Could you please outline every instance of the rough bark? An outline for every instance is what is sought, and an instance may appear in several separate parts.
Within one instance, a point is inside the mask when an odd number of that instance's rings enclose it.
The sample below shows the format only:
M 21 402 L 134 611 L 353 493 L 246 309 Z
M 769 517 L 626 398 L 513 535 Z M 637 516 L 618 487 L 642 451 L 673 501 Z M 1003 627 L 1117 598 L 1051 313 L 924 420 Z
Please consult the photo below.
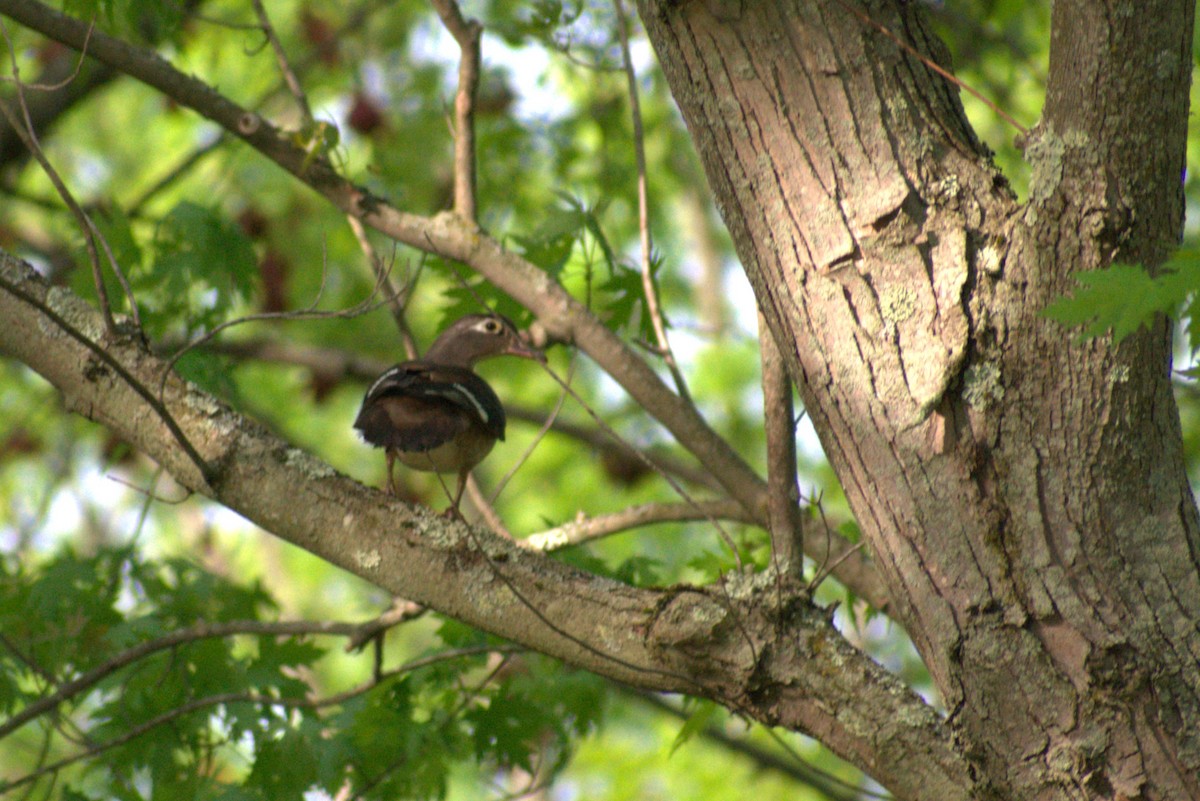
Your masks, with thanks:
M 815 426 L 890 587 L 896 609 L 928 665 L 978 773 L 973 792 L 1005 798 L 1179 798 L 1200 796 L 1200 635 L 1200 528 L 1184 468 L 1179 425 L 1169 380 L 1170 344 L 1165 323 L 1114 348 L 1107 339 L 1081 344 L 1037 312 L 1070 286 L 1069 273 L 1123 259 L 1153 264 L 1178 240 L 1182 219 L 1181 185 L 1190 66 L 1192 4 L 1181 0 L 1146 4 L 1056 2 L 1047 107 L 1025 150 L 1035 172 L 1028 202 L 1018 204 L 969 128 L 952 86 L 861 18 L 867 13 L 933 61 L 946 61 L 913 4 L 830 2 L 762 3 L 642 2 L 641 13 L 749 276 L 787 360 Z

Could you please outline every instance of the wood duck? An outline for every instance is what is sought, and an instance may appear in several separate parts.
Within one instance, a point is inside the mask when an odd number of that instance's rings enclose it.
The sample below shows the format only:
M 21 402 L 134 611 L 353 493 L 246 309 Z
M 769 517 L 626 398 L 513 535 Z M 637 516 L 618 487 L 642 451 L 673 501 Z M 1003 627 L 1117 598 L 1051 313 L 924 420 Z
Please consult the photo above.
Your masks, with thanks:
M 438 336 L 422 359 L 402 362 L 386 371 L 369 387 L 354 425 L 367 443 L 385 449 L 389 492 L 398 494 L 393 472 L 395 460 L 419 471 L 458 474 L 458 483 L 448 514 L 461 517 L 458 506 L 469 472 L 490 452 L 497 440 L 504 440 L 506 420 L 504 408 L 492 388 L 471 369 L 478 360 L 506 355 L 545 361 L 542 353 L 523 342 L 512 322 L 503 316 L 473 314 L 457 320 Z

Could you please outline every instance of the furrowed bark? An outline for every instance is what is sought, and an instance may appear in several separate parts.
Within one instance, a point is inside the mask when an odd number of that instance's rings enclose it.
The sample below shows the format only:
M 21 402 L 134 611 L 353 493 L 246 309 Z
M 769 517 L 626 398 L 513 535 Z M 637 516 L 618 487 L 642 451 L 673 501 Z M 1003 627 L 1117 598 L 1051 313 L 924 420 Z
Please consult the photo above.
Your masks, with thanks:
M 1122 259 L 1154 264 L 1178 241 L 1193 7 L 1190 2 L 1055 4 L 1049 91 L 1044 118 L 1026 141 L 1034 176 L 1028 203 L 1018 203 L 969 129 L 953 86 L 863 18 L 868 15 L 930 60 L 945 62 L 915 3 L 667 3 L 643 0 L 640 10 L 762 308 L 785 351 L 785 360 L 910 631 L 978 768 L 976 788 L 1003 798 L 1197 797 L 1200 756 L 1200 537 L 1169 380 L 1170 351 L 1166 323 L 1114 347 L 1107 338 L 1083 344 L 1038 312 L 1072 285 L 1071 274 Z

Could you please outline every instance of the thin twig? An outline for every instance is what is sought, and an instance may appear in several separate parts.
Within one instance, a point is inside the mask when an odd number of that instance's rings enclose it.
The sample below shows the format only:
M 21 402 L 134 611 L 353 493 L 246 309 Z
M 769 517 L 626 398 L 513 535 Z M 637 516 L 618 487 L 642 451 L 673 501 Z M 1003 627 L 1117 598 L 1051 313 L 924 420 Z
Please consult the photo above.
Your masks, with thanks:
M 494 499 L 489 499 L 482 490 L 473 473 L 467 477 L 466 488 L 467 494 L 489 528 L 499 537 L 510 540 L 515 540 L 511 531 L 506 527 L 493 506 Z
M 15 75 L 11 78 L 0 76 L 0 83 L 10 83 L 15 85 L 18 89 L 22 88 L 43 92 L 52 93 L 62 90 L 77 79 L 87 58 L 87 45 L 94 27 L 94 21 L 89 25 L 88 36 L 85 40 L 76 60 L 75 65 L 71 72 L 59 81 L 52 83 L 33 82 L 27 83 L 22 81 Z M 4 26 L 0 22 L 0 28 L 3 32 L 3 36 L 10 49 L 10 55 L 16 52 L 12 49 L 12 43 Z
M 899 37 L 884 25 L 876 21 L 867 14 L 845 0 L 836 0 L 842 7 L 850 12 L 865 24 L 877 30 L 891 40 L 908 53 L 949 82 L 965 90 L 1020 132 L 1022 136 L 1027 136 L 1030 131 L 987 97 L 946 70 Z
M 819 571 L 815 573 L 814 577 L 809 586 L 810 593 L 815 591 L 818 586 L 827 578 L 844 562 L 865 547 L 866 541 L 859 541 L 845 550 L 842 554 L 835 558 L 827 561 L 827 565 Z
M 402 599 L 394 599 L 390 608 L 372 619 L 356 626 L 356 630 L 350 637 L 344 649 L 348 652 L 356 651 L 361 648 L 368 642 L 380 636 L 384 631 L 422 616 L 428 608 L 414 602 Z
M 567 396 L 564 391 L 559 396 L 554 406 L 534 436 L 526 449 L 509 470 L 499 481 L 490 498 L 490 503 L 494 503 L 520 467 L 525 463 L 542 440 L 552 427 L 560 414 Z M 570 383 L 573 377 L 577 362 L 573 353 L 567 369 L 566 383 Z
M 826 569 L 832 570 L 835 565 L 831 565 L 831 558 L 835 558 L 839 563 L 863 546 L 861 541 L 847 549 L 845 553 L 837 557 L 832 557 L 832 550 L 829 546 L 830 540 L 826 539 L 826 552 L 820 563 L 815 566 L 813 578 L 809 586 L 810 594 L 814 593 L 822 580 L 827 576 Z M 822 522 L 822 525 L 826 532 L 831 531 L 825 516 L 822 494 L 814 494 L 810 503 L 810 507 L 815 506 Z
M 618 441 L 622 441 L 619 434 L 604 422 L 598 413 L 559 376 L 547 365 L 543 365 L 543 369 L 568 393 L 574 398 L 604 431 Z M 731 552 L 738 570 L 742 571 L 744 567 L 740 552 L 731 536 L 718 520 L 710 516 L 706 516 L 706 520 L 714 527 Z M 668 484 L 684 501 L 698 509 L 700 504 L 671 476 L 663 471 L 658 473 Z M 646 458 L 645 463 L 653 469 L 653 464 Z M 633 451 L 640 456 L 640 451 Z
M 261 0 L 252 0 L 255 12 L 258 17 L 261 29 L 269 42 L 275 55 L 280 70 L 292 95 L 296 101 L 305 122 L 310 123 L 314 120 L 307 98 L 296 74 L 290 64 L 286 53 L 271 23 Z
M 796 462 L 795 426 L 791 382 L 783 362 L 783 356 L 762 312 L 758 314 L 768 475 L 768 513 L 772 547 L 772 559 L 775 570 L 799 576 L 803 570 L 803 546 Z
M 381 291 L 382 283 L 387 277 L 386 273 L 380 274 L 371 292 L 362 301 L 347 309 L 324 311 L 316 310 L 324 291 L 327 272 L 323 270 L 321 283 L 313 300 L 308 306 L 300 310 L 277 312 L 265 312 L 246 315 L 220 323 L 185 345 L 165 361 L 163 371 L 163 382 L 180 358 L 193 349 L 210 341 L 223 331 L 232 327 L 255 321 L 282 321 L 338 319 L 349 319 L 371 312 L 380 305 L 389 302 L 388 297 L 381 301 L 373 300 Z
M 478 21 L 464 18 L 456 0 L 431 0 L 444 25 L 458 43 L 461 51 L 455 104 L 454 211 L 465 219 L 476 221 L 477 212 L 475 133 L 474 110 L 480 75 L 480 44 L 482 27 Z
M 666 472 L 693 485 L 719 491 L 723 488 L 705 468 L 666 453 L 664 449 L 639 448 L 620 438 L 614 438 L 603 429 L 594 428 L 557 418 L 551 425 L 551 432 L 579 441 L 598 451 L 605 470 L 617 480 L 632 483 L 643 474 Z M 510 418 L 540 424 L 544 420 L 544 412 L 520 407 L 508 409 Z
M 657 352 L 669 369 L 679 395 L 686 400 L 691 400 L 684 377 L 670 346 L 653 276 L 652 263 L 653 259 L 649 220 L 648 199 L 648 185 L 643 126 L 636 76 L 632 61 L 627 28 L 627 21 L 622 0 L 613 0 L 616 16 L 624 69 L 627 78 L 630 102 L 637 173 L 637 184 L 641 274 L 647 314 L 650 318 L 657 342 Z
M 116 475 L 106 474 L 105 478 L 123 486 L 141 495 L 147 500 L 170 506 L 182 504 L 193 496 L 193 491 L 183 486 L 184 493 L 183 497 L 176 499 L 167 498 L 159 495 L 152 490 L 143 487 Z M 152 482 L 157 480 L 157 472 Z M 158 471 L 163 470 L 159 466 Z
M 407 320 L 406 311 L 407 303 L 421 271 L 420 267 L 407 278 L 402 287 L 397 288 L 391 278 L 391 266 L 385 264 L 379 257 L 361 221 L 353 215 L 347 215 L 347 221 L 361 249 L 370 265 L 377 284 L 387 289 L 385 295 L 408 359 L 415 359 L 417 355 L 416 341 Z M 395 255 L 393 250 L 393 265 Z
M 9 48 L 12 74 L 18 105 L 22 112 L 20 121 L 7 103 L 0 103 L 0 111 L 42 169 L 61 198 L 76 219 L 83 234 L 92 270 L 94 284 L 108 335 L 116 337 L 117 329 L 107 289 L 104 283 L 97 239 L 103 240 L 87 214 L 75 199 L 65 183 L 49 161 L 41 147 L 29 115 L 14 46 L 5 24 L 0 20 L 0 32 Z M 132 319 L 140 331 L 140 318 L 133 294 L 105 240 L 103 245 L 112 267 L 127 294 Z M 89 26 L 89 41 L 93 26 Z
M 737 501 L 721 499 L 681 503 L 649 503 L 629 507 L 615 513 L 591 518 L 581 516 L 570 522 L 529 536 L 518 542 L 521 546 L 540 551 L 553 551 L 591 541 L 650 524 L 722 519 L 745 523 L 756 522 Z

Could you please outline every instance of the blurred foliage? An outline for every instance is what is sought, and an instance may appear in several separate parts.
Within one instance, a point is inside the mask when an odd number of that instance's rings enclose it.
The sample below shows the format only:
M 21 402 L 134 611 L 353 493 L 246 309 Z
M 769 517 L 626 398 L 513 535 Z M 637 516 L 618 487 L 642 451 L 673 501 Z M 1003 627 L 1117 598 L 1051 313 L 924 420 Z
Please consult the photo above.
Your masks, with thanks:
M 548 783 L 553 798 L 642 799 L 828 798 L 785 771 L 763 766 L 704 735 L 715 728 L 791 761 L 765 734 L 707 706 L 683 722 L 599 680 L 530 654 L 510 654 L 500 642 L 433 614 L 391 630 L 380 651 L 384 674 L 416 660 L 431 660 L 373 683 L 373 653 L 345 653 L 341 637 L 246 633 L 189 640 L 126 664 L 0 742 L 0 786 L 93 748 L 99 756 L 66 764 L 33 782 L 36 798 L 204 799 L 324 798 L 349 785 L 366 798 L 501 798 Z M 58 686 L 171 632 L 217 623 L 368 619 L 390 603 L 382 593 L 172 485 L 152 464 L 98 427 L 65 413 L 48 385 L 16 365 L 0 365 L 0 714 L 11 716 Z M 153 346 L 168 354 L 222 323 L 260 312 L 348 310 L 371 296 L 375 278 L 345 218 L 283 172 L 154 91 L 120 77 L 103 82 L 40 135 L 46 154 L 93 218 L 131 284 Z M 485 228 L 557 278 L 623 337 L 651 342 L 637 262 L 636 172 L 625 76 L 620 71 L 612 6 L 605 3 L 481 0 L 463 8 L 486 25 L 478 121 L 480 218 Z M 248 4 L 226 0 L 181 4 L 134 0 L 69 0 L 63 8 L 121 37 L 156 45 L 165 57 L 328 154 L 348 177 L 418 215 L 446 209 L 451 198 L 452 112 L 458 50 L 425 3 L 276 1 L 267 9 L 317 120 L 304 121 Z M 703 173 L 647 44 L 635 28 L 634 50 L 645 127 L 655 279 L 690 390 L 706 417 L 760 470 L 764 451 L 754 300 L 704 190 Z M 382 485 L 384 458 L 355 439 L 351 427 L 364 385 L 307 366 L 235 357 L 222 347 L 268 341 L 394 362 L 402 352 L 392 316 L 377 308 L 349 318 L 259 320 L 232 327 L 181 361 L 178 369 L 288 439 L 365 483 Z M 604 458 L 576 438 L 513 419 L 508 437 L 475 473 L 487 489 L 517 466 L 496 505 L 518 537 L 575 519 L 675 497 L 662 479 Z M 958 75 L 1028 126 L 1037 120 L 1046 69 L 1049 9 L 1039 4 L 974 0 L 927 11 L 952 52 Z M 19 156 L 0 170 L 0 242 L 85 297 L 94 298 L 83 238 L 37 164 Z M 560 554 L 573 564 L 641 585 L 713 581 L 736 562 L 709 524 L 671 524 L 614 537 Z M 450 318 L 486 306 L 526 321 L 516 304 L 458 266 L 370 237 L 396 282 L 414 288 L 407 318 L 422 345 Z M 549 360 L 600 417 L 632 444 L 676 455 L 668 436 L 586 361 L 557 348 Z M 844 603 L 838 619 L 849 636 L 924 692 L 929 681 L 903 636 L 827 581 L 820 598 Z M 510 406 L 549 414 L 560 390 L 533 364 L 484 365 L 480 369 Z M 858 531 L 810 432 L 801 439 L 802 489 L 844 533 Z M 1017 191 L 1024 195 L 1028 172 L 1007 123 L 964 92 L 967 113 Z M 69 54 L 11 23 L 6 33 L 26 81 Z M 781 735 L 804 760 L 858 787 L 864 780 L 810 740 Z M 766 566 L 770 548 L 761 530 L 726 525 L 748 564 Z M 446 501 L 436 478 L 403 472 L 403 490 L 413 500 L 439 507 Z M 568 399 L 560 419 L 589 429 L 591 412 Z M 1185 424 L 1200 407 L 1184 396 Z

